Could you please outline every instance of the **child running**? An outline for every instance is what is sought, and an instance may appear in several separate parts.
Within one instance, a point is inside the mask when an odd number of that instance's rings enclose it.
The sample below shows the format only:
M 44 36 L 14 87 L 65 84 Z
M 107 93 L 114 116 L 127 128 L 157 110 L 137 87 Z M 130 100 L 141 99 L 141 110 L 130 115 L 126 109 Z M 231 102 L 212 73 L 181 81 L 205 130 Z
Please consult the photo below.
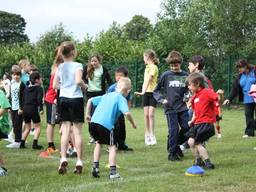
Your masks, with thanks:
M 87 104 L 86 119 L 91 122 L 92 134 L 93 138 L 95 139 L 96 143 L 94 150 L 93 160 L 92 177 L 99 177 L 99 163 L 101 151 L 101 145 L 104 144 L 108 145 L 109 153 L 109 160 L 110 170 L 109 179 L 118 179 L 122 177 L 117 173 L 116 164 L 116 143 L 117 139 L 114 133 L 113 128 L 114 130 L 114 125 L 120 114 L 124 114 L 127 118 L 131 124 L 133 128 L 136 128 L 136 125 L 129 111 L 127 101 L 125 97 L 127 97 L 131 89 L 131 82 L 129 78 L 121 77 L 118 82 L 116 92 L 107 93 L 107 94 L 89 99 Z M 92 106 L 97 106 L 94 113 L 91 118 L 91 113 Z
M 204 167 L 208 169 L 214 169 L 214 164 L 211 162 L 207 151 L 203 144 L 206 141 L 215 134 L 214 128 L 214 124 L 216 121 L 215 104 L 218 100 L 218 95 L 212 90 L 208 88 L 205 88 L 205 81 L 204 76 L 198 73 L 191 73 L 187 79 L 189 89 L 193 92 L 192 103 L 192 108 L 194 112 L 192 119 L 189 123 L 190 126 L 192 126 L 189 131 L 189 138 L 188 143 L 195 158 L 195 164 Z
M 155 109 L 157 102 L 153 96 L 153 92 L 157 84 L 158 73 L 158 69 L 157 65 L 159 64 L 159 60 L 156 55 L 156 54 L 153 50 L 149 49 L 145 51 L 143 56 L 146 66 L 144 74 L 144 80 L 142 90 L 142 92 L 135 92 L 134 94 L 136 95 L 143 96 L 144 115 L 145 129 L 145 145 L 156 145 L 157 141 L 155 135 L 155 122 L 154 115 Z
M 84 122 L 84 106 L 83 93 L 87 88 L 87 86 L 82 79 L 83 67 L 81 63 L 73 62 L 77 54 L 74 43 L 69 41 L 62 43 L 60 47 L 60 52 L 65 62 L 59 65 L 53 82 L 53 88 L 58 89 L 59 87 L 60 93 L 59 103 L 61 126 L 61 155 L 60 164 L 58 170 L 58 174 L 65 174 L 67 171 L 67 167 L 68 163 L 66 154 L 71 130 L 71 125 L 74 134 L 75 140 L 75 146 L 77 150 L 77 160 L 74 172 L 76 174 L 81 174 L 83 168 L 82 155 L 83 151 L 82 132 L 82 126 Z

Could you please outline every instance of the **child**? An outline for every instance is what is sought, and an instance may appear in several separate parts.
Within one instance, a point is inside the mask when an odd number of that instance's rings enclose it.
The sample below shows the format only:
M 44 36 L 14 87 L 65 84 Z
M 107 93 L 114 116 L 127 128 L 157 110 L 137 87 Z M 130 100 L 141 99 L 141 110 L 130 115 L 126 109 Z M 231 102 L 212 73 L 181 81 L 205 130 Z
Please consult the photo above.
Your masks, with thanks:
M 12 74 L 11 89 L 10 99 L 11 105 L 11 117 L 13 126 L 13 130 L 15 135 L 15 141 L 12 143 L 6 146 L 8 148 L 19 148 L 22 136 L 22 128 L 23 120 L 22 113 L 20 107 L 20 100 L 22 100 L 25 87 L 24 83 L 22 83 L 20 79 L 21 77 L 21 70 L 19 66 L 17 65 L 13 65 L 11 70 Z
M 10 77 L 9 73 L 5 72 L 3 76 L 3 83 L 6 94 L 6 97 L 9 98 L 10 94 L 11 79 L 11 75 Z
M 155 124 L 154 113 L 157 102 L 153 96 L 153 92 L 157 84 L 158 73 L 158 69 L 157 65 L 159 64 L 159 61 L 157 57 L 155 52 L 153 50 L 149 49 L 144 52 L 144 61 L 146 66 L 144 74 L 144 80 L 142 90 L 142 92 L 135 92 L 135 95 L 143 95 L 144 116 L 145 128 L 145 143 L 148 147 L 148 145 L 153 145 L 157 144 L 156 138 L 155 135 Z
M 83 68 L 81 63 L 73 62 L 77 54 L 74 43 L 68 41 L 62 43 L 60 47 L 60 52 L 65 62 L 59 65 L 53 82 L 53 88 L 55 89 L 59 88 L 60 92 L 59 104 L 61 125 L 61 155 L 60 164 L 58 170 L 58 174 L 65 174 L 67 171 L 67 166 L 68 164 L 66 156 L 67 149 L 71 130 L 71 125 L 74 133 L 75 139 L 75 145 L 77 152 L 77 160 L 74 172 L 76 174 L 81 174 L 83 168 L 82 155 L 83 151 L 82 132 L 82 128 L 84 120 L 84 109 L 83 90 L 87 90 L 87 86 L 82 79 Z
M 116 179 L 121 178 L 116 169 L 116 148 L 115 146 L 117 138 L 115 134 L 113 133 L 114 125 L 120 114 L 124 114 L 130 122 L 133 128 L 137 128 L 130 113 L 128 107 L 126 98 L 131 89 L 131 82 L 129 78 L 121 77 L 117 84 L 116 92 L 107 93 L 107 94 L 89 99 L 87 104 L 86 119 L 91 122 L 92 135 L 96 142 L 95 148 L 94 149 L 92 175 L 94 177 L 99 177 L 99 165 L 101 145 L 104 144 L 108 145 L 109 153 L 109 160 L 110 170 L 109 179 Z M 97 106 L 94 113 L 91 118 L 91 113 L 92 105 Z
M 96 96 L 100 96 L 106 93 L 106 82 L 109 86 L 112 84 L 112 80 L 108 71 L 101 63 L 102 63 L 102 56 L 97 53 L 93 53 L 89 58 L 88 64 L 85 68 L 83 74 L 83 78 L 84 82 L 88 84 L 88 89 L 86 93 L 87 99 L 89 99 Z M 89 143 L 87 144 L 93 144 L 94 142 L 95 141 L 91 137 Z M 91 130 L 89 122 L 89 132 L 91 136 Z M 91 111 L 93 114 L 94 109 Z
M 168 160 L 173 161 L 180 161 L 183 154 L 179 146 L 180 144 L 184 143 L 186 139 L 185 134 L 189 130 L 188 123 L 188 110 L 186 104 L 183 100 L 184 94 L 188 91 L 185 82 L 188 75 L 186 71 L 181 70 L 182 57 L 180 53 L 176 51 L 171 51 L 168 56 L 166 60 L 167 63 L 170 64 L 170 70 L 163 73 L 160 78 L 158 82 L 157 86 L 153 94 L 155 99 L 160 103 L 164 104 L 164 110 L 166 115 L 168 126 L 168 137 L 167 148 L 169 153 Z M 166 97 L 161 94 L 162 87 L 164 93 Z
M 9 110 L 11 106 L 10 105 L 7 98 L 6 97 L 5 93 L 0 89 L 0 141 L 3 138 L 7 138 L 10 130 L 10 126 L 8 116 L 8 108 Z M 2 155 L 0 153 L 0 176 L 5 176 L 7 175 L 7 171 L 4 167 L 4 164 Z
M 195 165 L 203 166 L 208 169 L 214 169 L 214 165 L 211 162 L 207 151 L 203 144 L 206 141 L 215 134 L 214 128 L 214 124 L 216 121 L 215 104 L 218 100 L 218 95 L 212 90 L 208 88 L 205 88 L 204 76 L 198 73 L 191 73 L 187 79 L 189 88 L 192 92 L 194 94 L 192 98 L 192 108 L 194 112 L 192 119 L 189 123 L 190 126 L 192 126 L 189 131 L 189 138 L 188 143 L 195 158 Z
M 45 97 L 46 110 L 47 130 L 46 129 L 48 145 L 47 152 L 49 153 L 53 153 L 57 151 L 53 140 L 54 136 L 54 128 L 56 123 L 60 123 L 58 121 L 59 119 L 57 118 L 58 114 L 57 107 L 57 90 L 53 88 L 53 83 L 54 77 L 56 73 L 57 68 L 59 65 L 60 64 L 64 62 L 64 61 L 61 54 L 59 54 L 59 48 L 56 48 L 55 53 L 55 57 L 54 64 L 52 65 L 50 81 L 48 90 L 47 91 Z
M 123 114 L 121 114 L 116 123 L 115 126 L 114 130 L 118 136 L 117 137 L 117 142 L 118 150 L 129 151 L 133 151 L 133 149 L 128 147 L 125 142 L 126 136 L 126 132 L 125 119 Z M 116 82 L 118 82 L 121 77 L 128 77 L 128 70 L 126 67 L 122 66 L 118 68 L 117 68 L 115 72 L 115 76 Z M 109 87 L 108 92 L 108 93 L 117 91 L 116 90 L 117 84 L 118 83 L 115 83 Z M 126 98 L 128 102 L 128 106 L 131 107 L 131 97 L 130 92 Z
M 220 122 L 222 119 L 222 112 L 220 103 L 224 102 L 223 101 L 224 95 L 224 91 L 220 89 L 216 92 L 218 95 L 218 100 L 215 104 L 215 110 L 216 118 L 216 122 L 215 126 L 217 134 L 217 138 L 219 139 L 223 136 L 221 136 L 221 131 Z
M 23 99 L 20 104 L 20 108 L 23 114 L 23 119 L 25 123 L 25 129 L 23 133 L 22 134 L 22 138 L 20 146 L 20 148 L 25 148 L 25 142 L 29 133 L 31 129 L 31 121 L 32 121 L 35 128 L 35 132 L 34 137 L 32 148 L 38 150 L 44 148 L 40 145 L 38 145 L 38 139 L 40 135 L 40 114 L 43 114 L 43 102 L 42 104 L 43 98 L 43 90 L 41 86 L 41 81 L 40 74 L 37 72 L 33 72 L 30 76 L 30 85 L 24 89 Z
M 29 77 L 30 67 L 30 63 L 27 59 L 24 59 L 20 60 L 18 65 L 20 66 L 21 70 L 21 80 L 27 87 L 29 84 Z

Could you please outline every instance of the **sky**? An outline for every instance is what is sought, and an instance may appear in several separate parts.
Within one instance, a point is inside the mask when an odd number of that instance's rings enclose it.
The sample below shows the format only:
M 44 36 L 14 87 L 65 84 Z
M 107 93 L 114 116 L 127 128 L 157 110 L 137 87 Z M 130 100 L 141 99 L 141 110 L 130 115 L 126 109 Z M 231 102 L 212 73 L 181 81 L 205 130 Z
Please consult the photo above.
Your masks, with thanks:
M 22 15 L 26 22 L 26 29 L 25 33 L 28 35 L 31 42 L 36 42 L 42 34 L 53 29 L 54 26 L 62 22 L 67 32 L 72 32 L 75 39 L 82 41 L 87 32 L 90 36 L 94 36 L 103 30 L 105 30 L 115 21 L 122 25 L 130 21 L 135 14 L 144 16 L 150 19 L 153 25 L 156 21 L 156 16 L 160 11 L 161 0 L 71 0 L 10 0 L 0 0 L 0 10 Z

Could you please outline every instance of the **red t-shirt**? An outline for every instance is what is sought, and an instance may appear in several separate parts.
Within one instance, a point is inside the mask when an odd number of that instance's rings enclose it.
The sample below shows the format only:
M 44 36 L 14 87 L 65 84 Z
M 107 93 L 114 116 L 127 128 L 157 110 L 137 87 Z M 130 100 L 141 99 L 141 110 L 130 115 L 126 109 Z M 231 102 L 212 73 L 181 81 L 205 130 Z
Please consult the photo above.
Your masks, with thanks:
M 192 97 L 192 109 L 194 110 L 195 116 L 196 117 L 194 123 L 194 124 L 207 123 L 215 123 L 216 121 L 216 112 L 215 114 L 216 103 L 218 100 L 218 95 L 212 90 L 208 88 L 204 88 L 200 90 Z
M 55 89 L 53 89 L 53 82 L 55 74 L 56 73 L 52 73 L 51 75 L 49 87 L 46 93 L 45 97 L 45 101 L 47 101 L 49 103 L 53 104 L 55 99 L 57 98 L 57 93 Z

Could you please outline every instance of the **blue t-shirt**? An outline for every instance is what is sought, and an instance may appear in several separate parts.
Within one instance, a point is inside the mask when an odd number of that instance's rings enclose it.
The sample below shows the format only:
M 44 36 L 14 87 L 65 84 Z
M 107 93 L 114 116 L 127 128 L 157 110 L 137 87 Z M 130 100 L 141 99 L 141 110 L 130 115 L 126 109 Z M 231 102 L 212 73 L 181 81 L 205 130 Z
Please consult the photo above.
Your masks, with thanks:
M 114 92 L 116 91 L 117 83 L 112 84 L 109 88 L 108 87 L 107 93 Z M 127 97 L 126 96 L 127 101 L 129 101 L 133 98 L 131 98 L 131 94 L 130 91 Z
M 109 130 L 112 130 L 114 127 L 114 125 L 121 114 L 125 114 L 129 111 L 127 101 L 123 95 L 121 93 L 117 92 L 112 92 L 106 94 L 102 96 L 93 97 L 92 100 L 92 105 L 97 106 L 94 112 L 92 117 L 91 122 L 99 124 L 103 126 Z
M 21 80 L 25 85 L 26 86 L 30 85 L 29 84 L 30 78 L 28 73 L 22 72 L 21 76 Z
M 248 103 L 254 103 L 253 97 L 252 97 L 248 95 L 251 87 L 251 85 L 256 83 L 256 79 L 254 70 L 252 70 L 247 74 L 245 74 L 243 73 L 240 78 L 240 83 L 239 81 L 241 88 L 242 86 L 243 96 L 243 101 L 245 104 Z
M 75 75 L 76 71 L 81 70 L 82 72 L 83 68 L 82 65 L 83 64 L 71 61 L 69 62 L 65 62 L 59 65 L 58 69 L 57 76 L 60 82 L 60 97 L 73 98 L 83 98 L 83 96 L 82 89 L 76 84 L 75 79 Z

